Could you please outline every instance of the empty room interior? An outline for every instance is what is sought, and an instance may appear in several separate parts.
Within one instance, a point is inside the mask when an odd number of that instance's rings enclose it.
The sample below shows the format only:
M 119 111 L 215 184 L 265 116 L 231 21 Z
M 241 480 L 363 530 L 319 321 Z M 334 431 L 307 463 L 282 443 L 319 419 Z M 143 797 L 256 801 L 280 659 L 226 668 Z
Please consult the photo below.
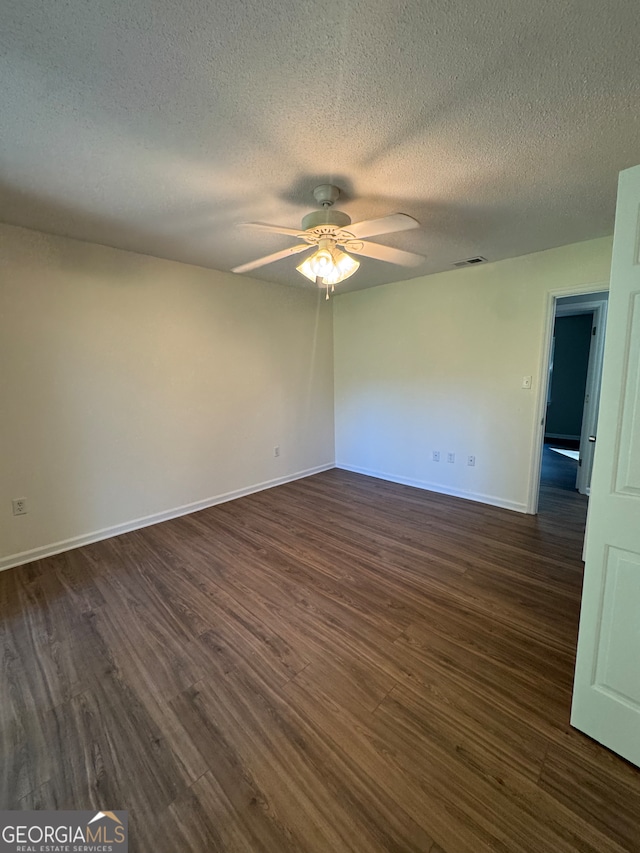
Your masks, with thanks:
M 636 853 L 640 850 L 640 85 L 638 10 L 629 0 L 559 4 L 514 2 L 243 2 L 148 0 L 49 3 L 0 0 L 0 652 L 0 850 L 166 853 Z M 87 846 L 38 832 L 43 813 L 53 827 L 92 813 Z M 563 380 L 560 363 L 580 349 L 580 365 Z

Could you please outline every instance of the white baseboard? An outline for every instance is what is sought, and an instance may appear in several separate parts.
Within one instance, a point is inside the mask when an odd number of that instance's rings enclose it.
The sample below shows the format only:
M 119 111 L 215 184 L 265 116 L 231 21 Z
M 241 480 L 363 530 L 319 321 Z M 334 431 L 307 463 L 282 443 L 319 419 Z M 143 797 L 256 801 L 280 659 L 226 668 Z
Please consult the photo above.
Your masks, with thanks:
M 527 504 L 508 500 L 493 496 L 454 488 L 444 485 L 390 474 L 383 472 L 352 466 L 337 462 L 336 468 L 404 485 L 411 486 L 425 490 L 483 503 L 523 513 L 527 513 Z
M 147 516 L 42 546 L 26 551 L 0 558 L 0 571 L 8 569 L 99 541 L 185 515 L 299 479 L 334 468 L 334 463 L 328 463 L 230 492 L 187 504 Z

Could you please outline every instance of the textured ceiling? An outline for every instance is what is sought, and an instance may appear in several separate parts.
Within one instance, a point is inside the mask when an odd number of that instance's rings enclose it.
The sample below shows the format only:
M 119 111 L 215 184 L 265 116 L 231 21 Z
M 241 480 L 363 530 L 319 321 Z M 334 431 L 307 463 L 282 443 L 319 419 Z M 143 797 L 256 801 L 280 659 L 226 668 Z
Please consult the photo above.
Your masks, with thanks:
M 408 270 L 364 258 L 359 272 L 342 289 L 362 287 L 452 268 L 454 262 L 478 254 L 496 260 L 612 233 L 618 170 L 640 162 L 640 17 L 636 0 L 469 0 L 465 3 L 448 0 L 324 0 L 101 0 L 2 0 L 0 43 L 0 219 L 28 227 L 223 270 L 286 247 L 289 238 L 241 230 L 236 223 L 256 219 L 293 227 L 316 205 L 310 192 L 317 183 L 334 182 L 345 191 L 341 207 L 355 220 L 404 211 L 421 221 L 421 229 L 373 239 L 428 256 L 423 266 Z M 288 258 L 252 274 L 265 280 L 306 286 L 294 269 L 299 258 Z

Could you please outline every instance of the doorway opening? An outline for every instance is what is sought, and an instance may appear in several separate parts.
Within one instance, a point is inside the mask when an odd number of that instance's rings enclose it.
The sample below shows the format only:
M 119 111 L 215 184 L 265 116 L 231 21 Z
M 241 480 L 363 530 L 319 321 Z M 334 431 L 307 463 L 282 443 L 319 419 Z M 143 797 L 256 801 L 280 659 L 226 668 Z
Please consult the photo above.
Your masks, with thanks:
M 589 494 L 594 452 L 597 436 L 597 425 L 608 298 L 606 289 L 567 296 L 550 294 L 548 334 L 543 374 L 546 378 L 540 400 L 540 430 L 533 460 L 533 486 L 528 512 L 549 511 L 557 513 L 577 499 L 584 501 Z

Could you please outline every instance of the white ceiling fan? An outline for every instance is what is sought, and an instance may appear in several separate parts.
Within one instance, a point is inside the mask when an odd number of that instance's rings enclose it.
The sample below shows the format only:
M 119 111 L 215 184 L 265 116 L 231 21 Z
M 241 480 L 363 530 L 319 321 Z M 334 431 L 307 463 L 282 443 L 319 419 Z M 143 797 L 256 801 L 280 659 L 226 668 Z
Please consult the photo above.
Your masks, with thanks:
M 284 258 L 316 247 L 316 251 L 302 262 L 297 268 L 300 273 L 321 286 L 329 288 L 351 276 L 359 268 L 359 262 L 347 253 L 368 257 L 403 266 L 416 266 L 425 259 L 421 255 L 367 241 L 362 238 L 411 229 L 419 227 L 419 223 L 409 215 L 399 213 L 376 219 L 367 220 L 352 224 L 349 216 L 341 211 L 331 209 L 341 192 L 338 187 L 326 184 L 316 187 L 313 194 L 321 209 L 308 214 L 303 218 L 301 230 L 262 223 L 243 223 L 244 227 L 295 237 L 302 241 L 297 245 L 233 268 L 233 273 L 245 273 Z

